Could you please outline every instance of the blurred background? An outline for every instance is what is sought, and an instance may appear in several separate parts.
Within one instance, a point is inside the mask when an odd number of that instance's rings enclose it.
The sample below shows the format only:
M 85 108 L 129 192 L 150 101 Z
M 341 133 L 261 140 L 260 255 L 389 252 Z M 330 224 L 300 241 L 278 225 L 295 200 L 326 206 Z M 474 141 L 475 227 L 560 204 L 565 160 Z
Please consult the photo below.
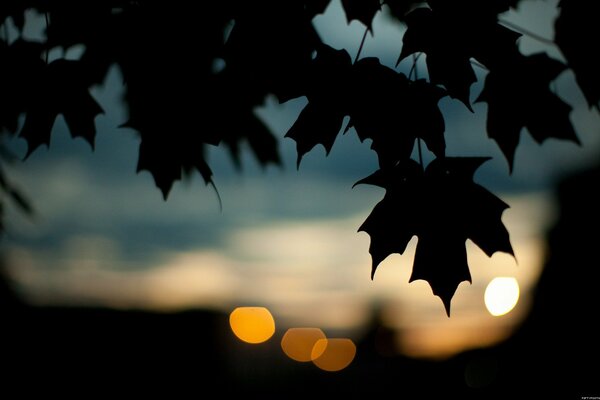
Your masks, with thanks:
M 368 393 L 387 390 L 458 391 L 487 398 L 523 384 L 537 385 L 541 379 L 524 376 L 530 367 L 539 367 L 546 380 L 553 377 L 551 371 L 571 370 L 572 379 L 555 372 L 577 395 L 592 395 L 598 366 L 585 367 L 573 358 L 567 363 L 558 355 L 577 354 L 580 348 L 597 355 L 598 349 L 585 341 L 581 325 L 598 319 L 588 311 L 597 299 L 586 287 L 592 282 L 574 266 L 561 265 L 546 281 L 556 285 L 544 297 L 539 277 L 549 275 L 544 266 L 561 259 L 593 264 L 576 228 L 554 243 L 548 235 L 564 225 L 565 200 L 556 196 L 558 183 L 578 171 L 591 168 L 598 161 L 600 118 L 586 104 L 569 71 L 562 74 L 552 88 L 574 108 L 571 116 L 582 145 L 551 140 L 539 146 L 523 131 L 512 176 L 500 150 L 485 134 L 485 104 L 476 103 L 472 114 L 458 100 L 442 99 L 448 156 L 492 156 L 479 170 L 474 179 L 510 205 L 503 215 L 517 258 L 501 253 L 489 258 L 471 242 L 466 242 L 473 283 L 462 282 L 452 300 L 452 318 L 447 317 L 442 304 L 424 280 L 408 284 L 417 237 L 403 255 L 389 256 L 370 281 L 369 236 L 356 230 L 385 192 L 379 188 L 351 185 L 377 169 L 376 154 L 359 141 L 353 129 L 338 139 L 328 158 L 320 146 L 305 156 L 297 171 L 295 142 L 283 137 L 307 101 L 303 98 L 280 104 L 271 97 L 256 112 L 279 138 L 284 167 L 263 169 L 249 156 L 242 159 L 243 170 L 238 172 L 224 149 L 214 147 L 209 155 L 223 209 L 214 190 L 195 178 L 175 185 L 166 203 L 148 172 L 135 174 L 139 141 L 134 131 L 118 127 L 127 120 L 120 71 L 113 67 L 104 84 L 91 91 L 106 113 L 97 117 L 98 134 L 94 151 L 81 139 L 72 140 L 61 116 L 56 120 L 50 150 L 38 149 L 26 162 L 9 166 L 9 174 L 31 200 L 36 213 L 31 218 L 10 208 L 5 211 L 7 233 L 1 244 L 7 285 L 2 292 L 9 325 L 3 323 L 9 360 L 17 377 L 32 377 L 45 383 L 78 380 L 104 391 L 118 382 L 128 388 L 150 393 L 152 388 L 206 390 L 208 384 L 230 391 L 318 393 Z M 289 359 L 279 345 L 286 330 L 295 327 L 316 327 L 330 337 L 350 338 L 357 346 L 352 363 L 335 373 Z M 356 21 L 348 25 L 338 0 L 313 22 L 324 42 L 355 55 L 365 27 Z M 268 308 L 275 322 L 275 333 L 265 343 L 253 345 L 240 341 L 230 329 L 228 316 L 236 307 L 257 306 Z M 375 56 L 392 68 L 400 52 L 403 27 L 385 13 L 378 13 L 360 57 Z M 501 18 L 552 40 L 557 1 L 529 0 Z M 563 59 L 558 49 L 524 34 L 519 43 L 522 53 L 548 52 L 552 57 Z M 565 192 L 593 205 L 589 179 Z M 43 15 L 28 15 L 28 36 L 43 35 Z M 64 53 L 57 48 L 49 57 L 77 58 L 83 49 L 76 46 Z M 25 140 L 14 138 L 7 145 L 19 156 L 26 154 Z M 599 218 L 581 204 L 572 207 L 589 223 Z M 536 338 L 558 347 L 557 341 L 573 346 L 569 352 L 542 346 Z M 591 296 L 591 303 L 580 304 L 572 294 Z M 515 278 L 497 281 L 509 284 L 494 291 L 493 278 Z M 404 60 L 398 68 L 408 74 L 413 60 Z M 423 56 L 418 62 L 419 76 L 427 76 Z M 481 80 L 471 88 L 474 100 L 481 89 Z M 54 368 L 65 359 L 68 367 Z M 486 71 L 475 69 L 481 79 Z

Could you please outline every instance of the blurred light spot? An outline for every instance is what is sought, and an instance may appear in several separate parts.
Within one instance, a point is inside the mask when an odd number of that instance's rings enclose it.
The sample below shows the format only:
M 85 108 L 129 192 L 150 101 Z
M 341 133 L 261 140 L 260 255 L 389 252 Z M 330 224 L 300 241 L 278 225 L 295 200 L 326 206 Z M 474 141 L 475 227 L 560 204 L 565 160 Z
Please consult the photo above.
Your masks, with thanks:
M 511 277 L 496 277 L 488 285 L 485 291 L 484 297 L 485 305 L 492 316 L 499 316 L 509 313 L 516 305 L 519 298 L 519 286 L 517 280 Z
M 472 388 L 481 388 L 487 386 L 493 382 L 496 378 L 498 370 L 498 363 L 494 358 L 488 357 L 473 357 L 468 363 L 465 368 L 465 381 L 468 386 Z
M 231 312 L 230 317 L 230 325 L 233 332 L 237 337 L 243 341 L 254 344 L 265 342 L 275 333 L 275 323 L 272 315 L 265 307 L 238 307 Z
M 290 358 L 296 361 L 303 362 L 307 362 L 313 360 L 313 353 L 318 357 L 321 353 L 314 353 L 314 349 L 317 342 L 326 338 L 326 337 L 322 330 L 318 328 L 291 328 L 286 331 L 281 342 L 281 346 L 285 354 Z
M 347 367 L 353 360 L 356 354 L 356 347 L 352 340 L 345 338 L 332 338 L 330 339 L 319 339 L 314 346 L 312 352 L 313 363 L 319 368 L 323 370 L 332 372 L 339 371 Z

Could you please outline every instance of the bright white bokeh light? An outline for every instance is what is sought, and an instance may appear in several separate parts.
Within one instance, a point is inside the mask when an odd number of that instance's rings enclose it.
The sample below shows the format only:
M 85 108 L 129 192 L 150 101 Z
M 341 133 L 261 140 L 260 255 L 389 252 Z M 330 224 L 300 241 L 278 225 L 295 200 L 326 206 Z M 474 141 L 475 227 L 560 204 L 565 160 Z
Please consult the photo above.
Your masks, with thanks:
M 495 277 L 488 285 L 485 291 L 484 298 L 486 307 L 491 315 L 496 316 L 500 316 L 508 313 L 515 307 L 518 301 L 520 292 L 518 283 L 516 279 L 512 277 Z

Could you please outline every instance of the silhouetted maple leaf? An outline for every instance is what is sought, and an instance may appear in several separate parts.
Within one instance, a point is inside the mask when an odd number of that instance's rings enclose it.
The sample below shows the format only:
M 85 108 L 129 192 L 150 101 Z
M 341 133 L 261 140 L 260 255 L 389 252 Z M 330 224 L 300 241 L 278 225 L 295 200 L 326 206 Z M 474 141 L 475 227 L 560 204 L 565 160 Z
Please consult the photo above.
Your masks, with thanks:
M 363 23 L 368 29 L 372 31 L 372 22 L 375 15 L 381 8 L 379 0 L 341 0 L 347 19 L 348 23 L 355 19 Z
M 445 91 L 422 80 L 415 82 L 409 81 L 405 76 L 381 64 L 378 59 L 369 57 L 361 59 L 352 65 L 349 54 L 344 50 L 336 50 L 324 44 L 319 50 L 308 75 L 309 84 L 307 91 L 308 103 L 286 135 L 297 142 L 298 165 L 305 154 L 318 144 L 322 144 L 329 153 L 340 130 L 345 115 L 350 115 L 350 121 L 347 128 L 354 127 L 361 141 L 372 139 L 371 147 L 377 154 L 381 165 L 393 165 L 402 159 L 410 157 L 416 137 L 422 137 L 430 150 L 440 157 L 444 155 L 445 148 L 444 131 L 445 127 L 443 117 L 437 105 L 438 101 L 445 95 Z
M 597 13 L 591 10 L 589 2 L 563 0 L 559 3 L 560 13 L 555 22 L 555 41 L 575 74 L 576 79 L 590 107 L 600 108 L 600 58 L 585 44 L 591 40 L 597 40 L 600 36 L 600 26 L 597 20 Z
M 477 80 L 471 64 L 471 58 L 475 58 L 486 66 L 491 69 L 499 65 L 510 64 L 519 53 L 515 40 L 521 35 L 496 23 L 497 11 L 505 8 L 501 5 L 494 7 L 488 2 L 474 2 L 479 5 L 464 9 L 451 6 L 443 1 L 434 3 L 433 9 L 418 8 L 406 15 L 407 30 L 403 38 L 403 47 L 397 63 L 415 52 L 424 52 L 427 56 L 426 62 L 431 83 L 444 85 L 450 96 L 461 101 L 472 111 L 470 103 L 470 86 Z
M 297 152 L 297 166 L 298 168 L 304 155 L 319 143 L 324 146 L 327 155 L 331 150 L 335 140 L 341 128 L 343 122 L 344 114 L 340 113 L 336 113 L 328 109 L 329 103 L 309 102 L 301 112 L 296 121 L 286 134 L 285 136 L 295 140 Z
M 322 144 L 328 155 L 342 126 L 344 116 L 348 114 L 348 89 L 347 84 L 349 80 L 352 66 L 350 57 L 346 50 L 337 50 L 323 44 L 318 50 L 316 57 L 311 64 L 308 76 L 307 98 L 309 102 L 301 112 L 297 119 L 285 136 L 294 139 L 297 144 L 297 164 L 299 167 L 302 157 L 317 144 Z
M 466 157 L 462 158 L 438 158 L 431 162 L 424 172 L 416 162 L 410 159 L 401 162 L 392 168 L 380 170 L 357 183 L 377 185 L 386 189 L 385 195 L 359 229 L 369 234 L 371 238 L 370 251 L 372 258 L 372 278 L 381 261 L 393 253 L 403 253 L 414 234 L 419 237 L 410 282 L 420 279 L 426 280 L 430 285 L 434 294 L 441 297 L 449 317 L 451 300 L 460 282 L 471 281 L 466 255 L 465 240 L 470 239 L 489 256 L 499 251 L 514 255 L 508 233 L 501 220 L 502 213 L 509 206 L 472 180 L 475 170 L 489 158 Z
M 117 28 L 121 30 L 120 42 L 116 43 L 114 53 L 102 54 L 109 49 L 108 42 L 93 48 L 98 52 L 82 59 L 88 65 L 97 58 L 106 62 L 111 59 L 108 55 L 113 55 L 121 68 L 126 84 L 126 100 L 129 107 L 129 118 L 125 126 L 135 129 L 141 135 L 137 172 L 145 170 L 150 172 L 156 184 L 166 199 L 174 183 L 196 170 L 207 184 L 212 184 L 212 172 L 205 158 L 205 152 L 208 145 L 218 145 L 225 135 L 223 124 L 245 119 L 236 114 L 225 115 L 226 111 L 234 108 L 226 108 L 221 98 L 232 93 L 230 87 L 217 80 L 211 64 L 223 46 L 222 30 L 225 23 L 225 16 L 213 5 L 207 5 L 207 21 L 199 25 L 196 13 L 186 12 L 189 3 L 179 0 L 168 7 L 159 2 L 128 3 L 127 8 L 119 16 Z M 199 45 L 199 37 L 202 38 L 202 52 L 191 51 Z M 241 92 L 243 88 L 239 88 L 233 99 L 244 97 Z M 251 112 L 254 103 L 250 103 L 247 111 Z
M 391 14 L 396 18 L 404 22 L 406 15 L 411 9 L 414 5 L 423 2 L 418 0 L 385 0 L 384 4 L 388 6 Z
M 417 137 L 424 139 L 429 149 L 438 156 L 443 156 L 445 148 L 444 131 L 445 127 L 443 117 L 437 105 L 438 101 L 445 95 L 445 91 L 422 80 L 415 82 L 409 81 L 405 75 L 380 64 L 379 59 L 366 57 L 353 64 L 351 85 L 352 91 L 349 108 L 351 118 L 348 127 L 354 127 L 361 141 L 372 139 L 371 148 L 377 153 L 380 166 L 393 166 L 400 160 L 409 158 Z
M 28 147 L 26 158 L 42 144 L 49 146 L 52 127 L 58 114 L 63 114 L 66 123 L 69 128 L 72 137 L 83 137 L 93 148 L 96 131 L 94 120 L 97 115 L 103 113 L 102 109 L 90 94 L 87 81 L 81 73 L 81 65 L 76 61 L 60 59 L 50 63 L 44 69 L 37 92 L 28 109 L 24 125 L 19 135 L 27 141 Z
M 265 166 L 269 164 L 273 164 L 277 165 L 281 163 L 278 147 L 278 141 L 265 124 L 253 113 L 251 108 L 235 104 L 235 100 L 229 100 L 229 108 L 215 109 L 215 113 L 221 113 L 222 115 L 215 124 L 220 124 L 211 128 L 219 132 L 222 138 L 222 143 L 228 147 L 232 158 L 237 167 L 241 169 L 240 148 L 240 143 L 247 142 L 260 165 Z M 225 112 L 235 114 L 237 118 L 228 118 Z
M 522 128 L 527 128 L 532 137 L 540 143 L 551 137 L 579 142 L 569 118 L 571 107 L 550 91 L 549 84 L 567 67 L 560 62 L 550 58 L 545 54 L 536 54 L 527 57 L 523 56 L 518 61 L 501 69 L 491 71 L 486 78 L 484 87 L 477 101 L 488 102 L 487 127 L 488 136 L 496 141 L 504 154 L 512 171 L 514 161 L 514 156 L 519 140 Z
M 491 71 L 508 65 L 509 67 L 522 56 L 518 48 L 517 40 L 523 35 L 499 24 L 495 22 L 481 25 L 472 36 L 472 56 Z
M 446 91 L 436 86 L 429 83 L 423 79 L 415 81 L 410 81 L 406 101 L 406 105 L 407 109 L 402 113 L 402 129 L 414 132 L 416 138 L 422 138 L 431 152 L 432 152 L 438 157 L 443 157 L 445 154 L 445 140 L 444 136 L 445 128 L 445 124 L 443 116 L 438 106 L 439 100 L 447 95 Z
M 180 140 L 172 140 L 168 141 L 160 140 L 158 136 L 149 135 L 142 139 L 140 146 L 137 173 L 145 169 L 152 174 L 156 185 L 161 191 L 165 200 L 166 200 L 174 182 L 180 180 L 184 171 L 189 173 L 193 170 L 197 170 L 207 184 L 212 182 L 212 172 L 205 159 L 203 146 L 199 145 L 194 147 L 189 147 L 185 152 Z
M 454 21 L 450 21 L 432 10 L 427 8 L 417 8 L 406 16 L 407 30 L 404 35 L 402 50 L 397 63 L 406 57 L 416 52 L 424 52 L 427 56 L 426 61 L 431 82 L 435 84 L 443 84 L 451 97 L 459 99 L 471 110 L 469 95 L 471 84 L 475 82 L 476 78 L 469 59 L 471 55 L 465 43 L 468 37 L 464 35 L 463 28 L 457 27 Z
M 207 124 L 207 129 L 194 131 L 190 129 L 194 114 L 192 108 L 196 104 L 188 99 L 189 104 L 185 104 L 181 101 L 173 101 L 167 105 L 168 98 L 161 99 L 155 95 L 162 93 L 167 94 L 172 93 L 167 86 L 158 85 L 158 81 L 154 88 L 156 92 L 154 95 L 150 94 L 146 100 L 141 100 L 131 103 L 137 106 L 131 110 L 129 123 L 123 125 L 136 129 L 140 134 L 141 139 L 137 171 L 147 170 L 151 173 L 157 186 L 161 191 L 166 200 L 174 182 L 180 180 L 184 172 L 198 171 L 207 183 L 212 183 L 212 172 L 207 163 L 204 156 L 205 146 L 209 144 L 216 145 L 220 139 L 210 128 L 212 124 Z M 128 94 L 133 99 L 141 99 L 147 91 L 130 90 Z M 180 113 L 183 118 L 176 118 Z

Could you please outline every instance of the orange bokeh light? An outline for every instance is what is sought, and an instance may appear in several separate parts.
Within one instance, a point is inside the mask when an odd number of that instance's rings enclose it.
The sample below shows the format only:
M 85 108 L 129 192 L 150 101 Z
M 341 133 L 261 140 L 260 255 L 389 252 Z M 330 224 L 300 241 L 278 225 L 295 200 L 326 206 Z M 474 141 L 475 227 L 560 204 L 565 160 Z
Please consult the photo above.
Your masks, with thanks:
M 312 328 L 305 327 L 301 328 L 291 328 L 287 330 L 282 339 L 281 346 L 285 354 L 290 358 L 296 361 L 303 362 L 307 362 L 313 360 L 314 346 L 320 340 L 324 340 L 326 337 L 322 330 L 318 328 Z
M 238 307 L 231 312 L 229 321 L 231 328 L 234 334 L 241 340 L 248 343 L 256 344 L 264 342 L 271 338 L 275 331 L 275 323 L 272 314 L 264 307 Z
M 356 354 L 356 347 L 352 340 L 347 338 L 330 338 L 328 339 L 319 339 L 315 344 L 312 351 L 312 361 L 317 367 L 323 370 L 332 372 L 339 371 L 347 367 L 353 360 Z

